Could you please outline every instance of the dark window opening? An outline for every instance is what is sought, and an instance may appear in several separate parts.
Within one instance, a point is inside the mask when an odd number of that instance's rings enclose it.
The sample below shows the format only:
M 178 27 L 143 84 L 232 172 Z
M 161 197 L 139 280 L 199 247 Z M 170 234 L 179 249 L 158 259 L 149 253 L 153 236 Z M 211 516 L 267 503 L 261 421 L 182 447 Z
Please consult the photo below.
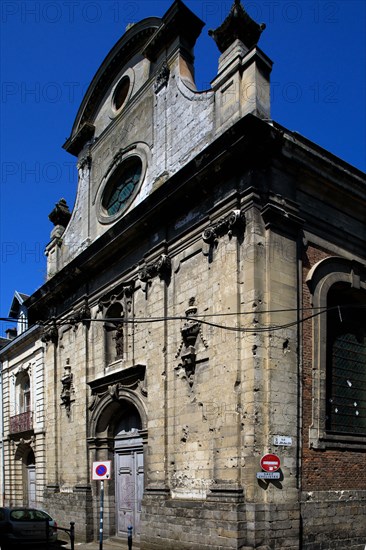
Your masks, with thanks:
M 142 429 L 142 425 L 140 416 L 136 408 L 129 404 L 125 403 L 122 413 L 115 427 L 115 436 L 127 434 L 132 432 L 136 432 Z
M 329 290 L 327 304 L 328 308 L 327 319 L 327 394 L 326 427 L 329 432 L 347 435 L 366 435 L 366 291 L 352 288 L 348 285 L 342 284 L 336 284 Z
M 129 91 L 130 85 L 130 80 L 128 76 L 124 76 L 116 87 L 113 98 L 114 109 L 119 110 L 123 105 L 126 100 Z

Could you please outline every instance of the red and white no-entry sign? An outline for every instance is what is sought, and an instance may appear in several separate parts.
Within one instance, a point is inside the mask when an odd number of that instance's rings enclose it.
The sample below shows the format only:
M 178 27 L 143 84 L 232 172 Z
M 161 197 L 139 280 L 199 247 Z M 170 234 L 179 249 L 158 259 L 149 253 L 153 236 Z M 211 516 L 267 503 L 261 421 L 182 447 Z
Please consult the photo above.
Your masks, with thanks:
M 280 467 L 280 459 L 277 455 L 273 454 L 265 454 L 261 459 L 260 464 L 263 470 L 267 471 L 268 472 L 273 472 L 277 471 Z

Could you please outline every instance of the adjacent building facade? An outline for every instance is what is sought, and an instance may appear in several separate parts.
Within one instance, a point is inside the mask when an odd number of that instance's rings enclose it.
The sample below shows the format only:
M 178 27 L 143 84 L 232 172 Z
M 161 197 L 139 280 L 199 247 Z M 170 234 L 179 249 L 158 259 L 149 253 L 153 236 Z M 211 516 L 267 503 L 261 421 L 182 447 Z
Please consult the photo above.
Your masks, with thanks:
M 5 505 L 15 505 L 42 506 L 45 483 L 45 418 L 44 385 L 45 372 L 44 361 L 44 345 L 41 340 L 42 329 L 35 324 L 28 329 L 27 320 L 27 309 L 24 303 L 29 296 L 15 292 L 9 316 L 17 320 L 17 329 L 8 329 L 8 339 L 3 339 L 0 351 L 2 391 L 2 426 L 3 442 L 2 455 L 3 461 L 2 476 L 2 500 Z
M 302 137 L 270 120 L 270 60 L 257 46 L 263 27 L 251 20 L 237 0 L 222 25 L 211 33 L 221 53 L 217 75 L 209 91 L 197 92 L 194 81 L 194 46 L 204 24 L 180 0 L 176 0 L 163 18 L 148 18 L 129 28 L 99 68 L 80 107 L 71 134 L 64 147 L 77 158 L 79 181 L 75 206 L 71 214 L 62 199 L 49 216 L 54 225 L 47 251 L 48 281 L 26 301 L 31 325 L 39 320 L 42 332 L 31 351 L 26 340 L 11 345 L 18 358 L 5 368 L 14 371 L 14 400 L 17 381 L 31 363 L 33 376 L 42 371 L 46 422 L 27 434 L 16 448 L 44 447 L 43 504 L 62 523 L 74 520 L 79 540 L 98 538 L 99 482 L 94 480 L 93 463 L 111 464 L 111 477 L 105 483 L 104 534 L 126 540 L 128 527 L 133 526 L 135 543 L 146 549 L 306 549 L 363 548 L 366 543 L 366 480 L 365 476 L 366 422 L 365 305 L 366 301 L 365 214 L 366 182 L 362 173 Z M 275 476 L 262 473 L 261 457 L 273 453 L 282 463 Z M 10 461 L 18 441 L 16 434 L 8 434 L 5 460 Z M 4 419 L 12 397 L 4 393 Z

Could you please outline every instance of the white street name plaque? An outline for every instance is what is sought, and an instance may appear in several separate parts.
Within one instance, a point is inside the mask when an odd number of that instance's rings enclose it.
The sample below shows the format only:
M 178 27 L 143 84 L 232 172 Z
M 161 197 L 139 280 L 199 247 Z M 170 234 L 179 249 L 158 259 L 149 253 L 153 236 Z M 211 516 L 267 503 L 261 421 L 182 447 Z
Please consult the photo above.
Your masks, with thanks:
M 292 446 L 292 437 L 289 436 L 277 435 L 273 437 L 273 444 L 277 446 Z
M 258 480 L 259 479 L 280 479 L 281 474 L 279 473 L 281 472 L 257 472 L 256 476 Z

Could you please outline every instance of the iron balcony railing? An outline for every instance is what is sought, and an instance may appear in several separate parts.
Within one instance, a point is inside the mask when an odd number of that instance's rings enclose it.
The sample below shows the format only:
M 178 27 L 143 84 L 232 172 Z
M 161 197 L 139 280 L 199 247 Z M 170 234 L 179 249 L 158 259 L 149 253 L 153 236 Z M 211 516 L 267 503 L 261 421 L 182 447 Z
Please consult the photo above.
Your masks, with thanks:
M 30 411 L 29 411 L 10 417 L 10 433 L 12 434 L 30 431 L 33 429 L 33 413 Z

